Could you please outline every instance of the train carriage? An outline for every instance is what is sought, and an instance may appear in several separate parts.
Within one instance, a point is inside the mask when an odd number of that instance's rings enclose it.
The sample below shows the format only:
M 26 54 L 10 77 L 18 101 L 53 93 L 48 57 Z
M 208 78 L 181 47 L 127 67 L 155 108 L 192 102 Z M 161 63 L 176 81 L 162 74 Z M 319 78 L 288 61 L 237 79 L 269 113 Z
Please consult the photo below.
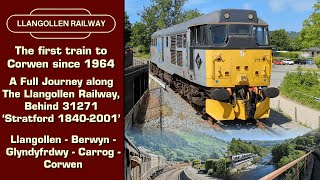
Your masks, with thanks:
M 270 113 L 270 99 L 279 95 L 278 88 L 269 88 L 272 69 L 272 47 L 270 46 L 269 37 L 268 24 L 258 17 L 256 11 L 250 10 L 228 9 L 223 9 L 156 32 L 151 36 L 151 71 L 160 78 L 173 87 L 178 92 L 187 98 L 189 102 L 202 108 L 204 113 L 217 120 L 233 120 L 235 119 L 246 120 L 250 118 L 255 119 L 261 119 L 268 118 Z
M 125 135 L 125 155 L 124 162 L 125 180 L 146 180 L 151 178 L 160 174 L 166 166 L 166 158 L 162 156 L 153 154 L 148 150 L 142 147 L 136 147 L 129 138 Z M 136 160 L 139 161 L 138 165 L 134 167 L 132 167 L 132 160 Z

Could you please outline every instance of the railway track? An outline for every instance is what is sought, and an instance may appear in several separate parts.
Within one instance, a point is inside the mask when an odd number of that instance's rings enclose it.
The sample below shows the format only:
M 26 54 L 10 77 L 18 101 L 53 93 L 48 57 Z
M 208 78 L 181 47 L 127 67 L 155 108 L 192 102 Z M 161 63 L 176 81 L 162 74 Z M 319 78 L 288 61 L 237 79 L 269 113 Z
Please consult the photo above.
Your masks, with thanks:
M 209 116 L 202 113 L 201 110 L 189 103 L 190 105 L 191 106 L 199 112 L 198 114 L 202 116 L 201 118 L 205 120 L 203 121 L 210 126 L 214 130 L 217 132 L 227 135 L 231 135 L 226 130 L 228 125 L 226 125 L 219 121 L 217 121 L 213 119 Z M 267 125 L 258 120 L 253 120 L 255 121 L 251 124 L 255 124 L 256 127 L 260 129 L 267 134 L 271 136 L 281 136 L 281 134 Z M 151 74 L 154 77 L 152 78 L 157 80 L 157 82 L 158 84 L 159 82 L 162 87 L 164 83 L 165 84 L 163 81 L 156 77 Z M 166 88 L 167 91 L 171 91 L 177 94 L 178 94 L 177 92 L 170 88 Z M 185 100 L 186 100 L 185 98 L 181 97 L 179 97 Z M 186 103 L 188 103 L 187 100 Z
M 173 170 L 166 178 L 166 180 L 178 180 L 181 172 L 183 169 L 184 168 L 180 168 Z
M 269 134 L 272 135 L 281 136 L 281 134 L 275 130 L 265 124 L 258 120 L 256 120 L 257 124 L 257 127 L 265 131 Z

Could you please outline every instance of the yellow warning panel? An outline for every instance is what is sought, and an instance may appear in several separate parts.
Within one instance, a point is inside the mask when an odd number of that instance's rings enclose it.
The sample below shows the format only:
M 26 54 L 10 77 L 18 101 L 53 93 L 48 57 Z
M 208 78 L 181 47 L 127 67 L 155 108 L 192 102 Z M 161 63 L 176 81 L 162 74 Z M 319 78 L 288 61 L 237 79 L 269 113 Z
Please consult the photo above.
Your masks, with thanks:
M 234 120 L 235 118 L 235 114 L 232 105 L 228 103 L 225 103 L 211 99 L 207 99 L 206 102 L 206 111 L 210 116 L 216 120 Z
M 256 119 L 262 119 L 269 118 L 270 112 L 270 98 L 266 98 L 264 101 L 257 103 L 256 107 L 256 111 L 254 117 Z
M 246 108 L 245 104 L 243 100 L 237 100 L 236 106 L 232 109 L 234 109 L 235 117 L 240 120 L 247 120 L 248 116 L 246 112 Z

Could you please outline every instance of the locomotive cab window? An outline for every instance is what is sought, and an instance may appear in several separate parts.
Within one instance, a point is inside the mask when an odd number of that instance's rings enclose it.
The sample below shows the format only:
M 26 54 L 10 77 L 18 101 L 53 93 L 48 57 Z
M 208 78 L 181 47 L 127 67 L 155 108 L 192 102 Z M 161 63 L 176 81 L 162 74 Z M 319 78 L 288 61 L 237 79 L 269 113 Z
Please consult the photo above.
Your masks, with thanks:
M 237 24 L 233 24 L 229 26 L 229 31 L 230 35 L 250 35 L 251 33 L 250 28 L 253 27 L 249 25 Z
M 216 45 L 220 45 L 225 44 L 227 37 L 227 26 L 225 25 L 212 25 L 210 28 L 211 36 L 211 40 L 212 44 Z
M 255 37 L 257 41 L 257 44 L 260 46 L 267 46 L 271 45 L 269 43 L 269 35 L 268 28 L 265 26 L 254 26 L 253 29 L 253 34 Z

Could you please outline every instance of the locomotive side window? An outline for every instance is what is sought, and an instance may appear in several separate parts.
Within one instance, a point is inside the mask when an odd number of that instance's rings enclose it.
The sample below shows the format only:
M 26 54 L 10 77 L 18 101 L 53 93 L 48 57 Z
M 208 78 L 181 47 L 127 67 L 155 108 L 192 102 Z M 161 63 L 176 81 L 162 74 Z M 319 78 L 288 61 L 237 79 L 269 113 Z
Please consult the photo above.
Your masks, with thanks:
M 193 45 L 206 45 L 208 44 L 207 35 L 207 30 L 208 26 L 206 25 L 202 25 L 204 26 L 199 26 L 191 28 L 191 41 Z
M 181 67 L 183 66 L 182 59 L 183 59 L 182 55 L 182 51 L 177 51 L 177 65 Z
M 227 29 L 226 25 L 214 25 L 210 27 L 211 33 L 211 38 L 212 44 L 219 45 L 221 45 L 225 43 L 227 36 Z
M 201 37 L 200 39 L 201 34 L 200 30 L 200 26 L 196 27 L 193 27 L 192 30 L 192 43 L 195 44 L 199 44 L 201 41 Z
M 177 48 L 182 48 L 182 35 L 180 34 L 181 35 L 177 35 Z
M 166 37 L 166 47 L 169 47 L 169 37 Z
M 176 36 L 171 36 L 171 49 L 175 49 L 176 47 Z
M 186 34 L 183 34 L 183 48 L 186 48 L 187 46 L 187 38 Z
M 259 26 L 254 26 L 253 29 L 253 33 L 256 38 L 257 42 L 258 45 L 261 46 L 269 46 L 269 36 L 268 29 L 267 27 Z

